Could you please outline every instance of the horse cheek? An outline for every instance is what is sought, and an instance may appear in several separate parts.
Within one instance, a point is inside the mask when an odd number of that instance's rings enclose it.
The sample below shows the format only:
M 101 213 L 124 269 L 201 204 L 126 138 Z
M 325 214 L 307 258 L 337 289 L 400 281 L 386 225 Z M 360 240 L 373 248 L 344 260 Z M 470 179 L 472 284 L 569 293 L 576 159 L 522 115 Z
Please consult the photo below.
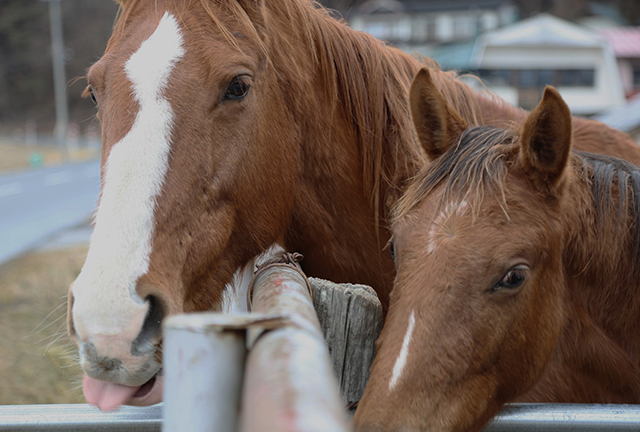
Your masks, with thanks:
M 562 318 L 562 303 L 560 299 L 562 289 L 559 283 L 543 280 L 530 289 L 530 296 L 521 316 L 512 330 L 508 344 L 511 355 L 506 358 L 508 364 L 503 368 L 504 372 L 501 376 L 504 384 L 501 393 L 505 403 L 512 401 L 526 392 L 538 382 L 552 356 L 559 337 Z

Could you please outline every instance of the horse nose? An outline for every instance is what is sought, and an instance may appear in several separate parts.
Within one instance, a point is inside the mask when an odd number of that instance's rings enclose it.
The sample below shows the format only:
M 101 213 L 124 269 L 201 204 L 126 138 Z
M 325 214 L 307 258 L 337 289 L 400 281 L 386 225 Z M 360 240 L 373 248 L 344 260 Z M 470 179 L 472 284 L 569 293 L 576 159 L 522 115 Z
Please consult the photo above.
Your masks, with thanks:
M 146 300 L 149 304 L 149 309 L 146 316 L 139 334 L 133 342 L 131 349 L 131 354 L 135 356 L 146 355 L 154 351 L 155 349 L 155 343 L 161 338 L 161 325 L 164 314 L 163 308 L 159 300 L 154 295 L 149 295 Z

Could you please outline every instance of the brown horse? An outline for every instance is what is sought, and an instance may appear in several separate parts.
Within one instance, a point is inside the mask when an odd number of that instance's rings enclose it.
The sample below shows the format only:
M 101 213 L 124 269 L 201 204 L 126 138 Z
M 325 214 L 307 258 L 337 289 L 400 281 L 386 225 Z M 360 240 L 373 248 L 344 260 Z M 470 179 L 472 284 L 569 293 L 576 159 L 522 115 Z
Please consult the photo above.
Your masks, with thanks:
M 572 120 L 569 110 L 555 89 L 548 87 L 540 104 L 529 115 L 522 126 L 514 130 L 483 126 L 468 128 L 466 122 L 444 99 L 425 69 L 416 77 L 411 94 L 412 113 L 420 140 L 432 163 L 420 173 L 397 204 L 392 238 L 398 274 L 370 379 L 354 420 L 360 431 L 477 431 L 507 402 L 640 403 L 640 168 L 619 159 L 572 151 Z
M 120 0 L 121 12 L 103 57 L 89 71 L 86 95 L 96 102 L 102 129 L 102 191 L 88 258 L 69 295 L 69 334 L 79 347 L 86 399 L 108 410 L 122 403 L 149 404 L 160 399 L 161 336 L 160 323 L 164 316 L 183 312 L 209 310 L 233 311 L 242 304 L 243 276 L 252 271 L 252 260 L 274 243 L 305 254 L 304 269 L 311 276 L 373 285 L 386 307 L 395 274 L 392 258 L 380 251 L 388 239 L 389 210 L 425 160 L 412 128 L 407 97 L 411 81 L 421 63 L 363 33 L 355 32 L 306 0 Z M 478 96 L 451 73 L 433 72 L 443 91 L 462 114 L 485 124 L 504 119 L 518 120 L 524 113 L 492 98 Z M 619 133 L 596 124 L 603 137 L 602 151 L 640 160 L 640 148 L 616 138 Z

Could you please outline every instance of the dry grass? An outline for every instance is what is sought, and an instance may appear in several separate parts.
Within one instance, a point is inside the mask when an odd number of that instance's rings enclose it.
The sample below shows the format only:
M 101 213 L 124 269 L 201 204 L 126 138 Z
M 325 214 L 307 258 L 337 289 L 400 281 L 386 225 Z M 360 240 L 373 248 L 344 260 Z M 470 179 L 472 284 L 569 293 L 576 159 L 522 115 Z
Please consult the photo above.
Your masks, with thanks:
M 0 266 L 0 328 L 2 332 L 0 339 L 0 404 L 84 403 L 80 386 L 81 374 L 76 358 L 76 352 L 66 335 L 66 297 L 69 286 L 79 273 L 87 252 L 87 246 L 75 246 L 64 249 L 42 252 L 35 252 Z
M 17 144 L 3 139 L 0 143 L 0 172 L 17 170 L 30 167 L 30 159 L 34 153 L 38 153 L 42 158 L 42 166 L 48 166 L 58 164 L 63 162 L 60 150 L 53 146 L 37 146 L 29 147 L 24 144 Z M 70 152 L 69 157 L 69 161 L 80 161 L 100 157 L 99 150 L 86 148 L 81 149 Z

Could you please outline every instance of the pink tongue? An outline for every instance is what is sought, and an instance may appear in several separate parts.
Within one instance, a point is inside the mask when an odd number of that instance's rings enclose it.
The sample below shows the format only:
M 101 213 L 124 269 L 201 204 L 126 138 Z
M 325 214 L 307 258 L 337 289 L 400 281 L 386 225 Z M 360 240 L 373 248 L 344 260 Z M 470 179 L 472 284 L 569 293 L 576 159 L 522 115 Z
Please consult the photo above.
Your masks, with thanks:
M 83 392 L 86 399 L 89 404 L 96 405 L 102 411 L 112 411 L 129 401 L 141 387 L 132 387 L 111 383 L 99 381 L 91 378 L 85 375 L 83 378 Z

